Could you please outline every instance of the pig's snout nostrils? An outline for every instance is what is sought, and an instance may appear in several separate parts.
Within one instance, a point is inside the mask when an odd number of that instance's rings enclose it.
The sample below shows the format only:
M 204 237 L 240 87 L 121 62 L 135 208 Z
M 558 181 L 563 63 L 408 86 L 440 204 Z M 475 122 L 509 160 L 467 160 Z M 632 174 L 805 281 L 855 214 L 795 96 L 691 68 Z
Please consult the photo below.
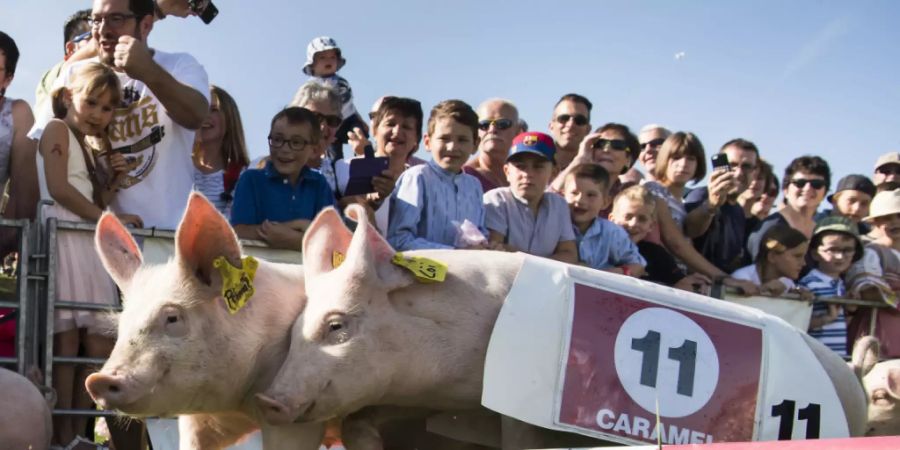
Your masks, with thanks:
M 101 403 L 109 403 L 119 397 L 122 393 L 121 384 L 121 380 L 115 377 L 100 373 L 93 373 L 86 378 L 85 383 L 86 389 L 93 399 Z
M 281 402 L 263 394 L 256 394 L 256 401 L 259 409 L 267 422 L 271 424 L 278 425 L 291 423 L 296 418 L 290 408 Z

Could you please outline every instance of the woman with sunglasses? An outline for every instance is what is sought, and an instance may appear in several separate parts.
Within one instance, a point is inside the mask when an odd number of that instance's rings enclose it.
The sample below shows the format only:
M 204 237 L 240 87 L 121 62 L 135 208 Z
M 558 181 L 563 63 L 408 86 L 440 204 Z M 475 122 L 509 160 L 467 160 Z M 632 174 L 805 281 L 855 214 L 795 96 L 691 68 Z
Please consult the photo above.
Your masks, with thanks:
M 777 224 L 786 224 L 799 231 L 809 238 L 812 236 L 815 225 L 814 217 L 830 186 L 831 173 L 827 162 L 818 156 L 805 155 L 794 159 L 785 170 L 782 184 L 783 202 L 776 212 L 767 217 L 760 224 L 748 237 L 747 248 L 754 261 L 756 259 L 761 238 L 768 229 Z

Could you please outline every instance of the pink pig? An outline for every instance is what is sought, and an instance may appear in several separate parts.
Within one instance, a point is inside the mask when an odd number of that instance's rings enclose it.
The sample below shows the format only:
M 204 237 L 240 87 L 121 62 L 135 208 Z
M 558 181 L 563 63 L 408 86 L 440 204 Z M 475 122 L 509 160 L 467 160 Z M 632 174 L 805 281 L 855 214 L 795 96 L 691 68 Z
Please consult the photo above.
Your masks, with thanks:
M 43 450 L 49 447 L 52 431 L 50 410 L 46 401 L 39 390 L 31 381 L 15 372 L 0 368 L 0 390 L 3 394 L 3 407 L 0 407 L 0 448 L 7 449 L 24 449 Z
M 878 362 L 879 352 L 879 344 L 877 339 L 871 336 L 866 336 L 859 339 L 854 346 L 851 365 L 860 377 L 864 386 L 868 402 L 868 417 L 866 431 L 866 436 L 893 436 L 900 435 L 900 359 L 887 360 L 882 362 Z
M 90 375 L 86 381 L 87 390 L 99 405 L 137 417 L 179 415 L 180 449 L 220 449 L 232 444 L 259 427 L 253 397 L 270 383 L 288 351 L 290 326 L 305 304 L 303 273 L 299 266 L 260 262 L 253 283 L 256 291 L 243 308 L 232 315 L 226 308 L 222 292 L 223 278 L 212 262 L 222 255 L 232 266 L 241 267 L 241 249 L 235 234 L 223 216 L 201 195 L 194 193 L 190 197 L 186 211 L 177 231 L 175 256 L 164 265 L 143 265 L 141 252 L 130 234 L 112 214 L 106 213 L 98 223 L 95 238 L 96 246 L 105 267 L 123 293 L 124 307 L 118 322 L 118 338 L 110 358 L 99 372 Z M 265 448 L 317 448 L 323 433 L 322 424 L 301 424 L 280 427 L 262 426 Z

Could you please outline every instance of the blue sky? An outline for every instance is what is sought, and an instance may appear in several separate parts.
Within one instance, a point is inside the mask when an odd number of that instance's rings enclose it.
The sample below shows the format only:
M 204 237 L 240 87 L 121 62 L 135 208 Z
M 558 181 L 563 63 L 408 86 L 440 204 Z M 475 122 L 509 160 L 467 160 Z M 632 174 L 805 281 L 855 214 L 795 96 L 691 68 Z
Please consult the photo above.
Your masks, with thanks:
M 525 1 L 466 0 L 439 2 L 413 0 L 320 2 L 285 0 L 246 1 L 217 0 L 221 15 L 208 27 L 196 19 L 171 18 L 156 24 L 148 43 L 164 51 L 189 51 L 206 67 L 212 82 L 226 89 L 238 100 L 252 157 L 268 152 L 265 143 L 270 117 L 287 103 L 306 77 L 301 73 L 307 42 L 318 34 L 336 38 L 349 62 L 341 73 L 353 86 L 357 108 L 365 113 L 376 98 L 387 93 L 417 98 L 428 108 L 443 99 L 458 98 L 475 105 L 486 98 L 499 96 L 513 100 L 533 130 L 545 131 L 556 99 L 570 91 L 588 96 L 594 103 L 593 126 L 614 120 L 636 129 L 653 122 L 698 134 L 709 155 L 730 138 L 743 137 L 758 143 L 764 158 L 773 162 L 779 175 L 791 158 L 807 153 L 825 157 L 836 177 L 855 172 L 870 175 L 877 155 L 900 148 L 900 1 L 789 1 Z M 84 0 L 4 0 L 1 29 L 15 37 L 22 53 L 15 80 L 6 95 L 33 101 L 36 82 L 62 55 L 62 24 L 70 13 L 91 3 Z

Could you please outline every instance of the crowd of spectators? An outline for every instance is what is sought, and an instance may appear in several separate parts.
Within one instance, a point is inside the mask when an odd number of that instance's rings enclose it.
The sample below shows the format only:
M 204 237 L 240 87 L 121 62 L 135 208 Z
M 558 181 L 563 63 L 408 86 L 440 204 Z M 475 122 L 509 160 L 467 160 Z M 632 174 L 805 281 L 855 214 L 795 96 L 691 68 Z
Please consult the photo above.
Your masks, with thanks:
M 385 95 L 372 107 L 367 124 L 356 110 L 349 82 L 337 74 L 347 61 L 335 39 L 322 36 L 310 41 L 303 71 L 309 77 L 283 110 L 272 112 L 267 155 L 255 163 L 249 160 L 238 104 L 222 87 L 211 85 L 204 67 L 189 54 L 165 52 L 148 47 L 148 35 L 173 1 L 95 0 L 91 9 L 76 12 L 64 26 L 64 60 L 48 71 L 37 88 L 34 113 L 25 101 L 5 97 L 19 56 L 14 39 L 0 31 L 0 183 L 10 185 L 4 217 L 33 219 L 39 197 L 57 202 L 56 216 L 93 222 L 105 206 L 135 226 L 175 229 L 192 188 L 204 193 L 229 220 L 240 238 L 261 240 L 273 248 L 299 249 L 308 224 L 323 208 L 362 204 L 388 242 L 399 251 L 440 248 L 524 252 L 708 295 L 715 286 L 726 286 L 743 295 L 792 296 L 814 303 L 809 333 L 843 356 L 854 339 L 875 329 L 886 357 L 900 357 L 900 314 L 896 311 L 900 272 L 900 152 L 885 153 L 876 160 L 871 177 L 859 173 L 842 178 L 827 198 L 831 209 L 820 208 L 834 181 L 828 163 L 818 155 L 799 155 L 780 173 L 765 161 L 766 151 L 738 136 L 709 153 L 697 135 L 652 124 L 635 131 L 614 121 L 594 127 L 590 99 L 575 93 L 564 94 L 552 108 L 547 133 L 528 131 L 513 102 L 491 97 L 474 108 L 461 100 L 445 100 L 426 113 L 416 99 Z M 116 95 L 105 96 L 83 87 L 88 65 L 101 66 L 118 78 Z M 354 192 L 352 162 L 359 157 L 385 161 L 366 192 Z M 874 316 L 867 309 L 817 301 L 833 297 L 873 300 L 890 305 Z M 90 115 L 84 107 L 115 100 L 110 119 Z M 88 301 L 70 286 L 59 285 L 60 300 Z M 73 322 L 57 332 L 82 334 L 87 339 L 92 327 Z M 421 141 L 431 157 L 426 163 L 413 156 Z M 68 443 L 74 432 L 70 423 L 58 438 L 58 444 Z M 99 276 L 82 268 L 68 278 Z

